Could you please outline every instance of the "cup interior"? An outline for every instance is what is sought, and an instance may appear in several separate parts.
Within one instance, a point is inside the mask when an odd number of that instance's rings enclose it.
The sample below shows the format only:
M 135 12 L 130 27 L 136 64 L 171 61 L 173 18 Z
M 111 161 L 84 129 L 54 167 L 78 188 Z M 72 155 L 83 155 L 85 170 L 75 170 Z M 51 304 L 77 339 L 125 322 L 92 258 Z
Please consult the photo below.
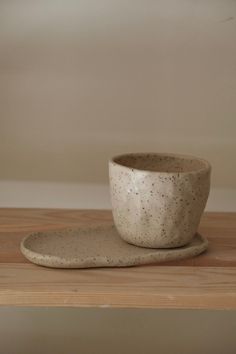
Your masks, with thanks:
M 115 163 L 128 168 L 145 171 L 161 172 L 168 173 L 185 173 L 196 172 L 201 170 L 205 170 L 211 168 L 208 162 L 202 159 L 188 156 L 176 155 L 172 154 L 150 153 L 134 153 L 130 154 L 121 155 L 116 157 L 111 160 Z

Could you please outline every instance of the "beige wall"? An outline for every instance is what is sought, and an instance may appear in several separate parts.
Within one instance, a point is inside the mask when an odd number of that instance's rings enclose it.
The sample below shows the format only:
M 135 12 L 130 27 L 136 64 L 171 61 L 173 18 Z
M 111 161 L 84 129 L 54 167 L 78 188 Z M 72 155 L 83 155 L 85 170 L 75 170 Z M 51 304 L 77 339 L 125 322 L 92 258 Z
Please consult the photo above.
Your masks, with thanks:
M 0 179 L 107 183 L 107 160 L 111 155 L 127 151 L 171 151 L 194 154 L 209 159 L 213 166 L 213 186 L 217 188 L 236 188 L 235 154 L 236 150 L 236 52 L 236 2 L 229 0 L 201 0 L 129 1 L 125 0 L 79 1 L 10 1 L 0 1 Z

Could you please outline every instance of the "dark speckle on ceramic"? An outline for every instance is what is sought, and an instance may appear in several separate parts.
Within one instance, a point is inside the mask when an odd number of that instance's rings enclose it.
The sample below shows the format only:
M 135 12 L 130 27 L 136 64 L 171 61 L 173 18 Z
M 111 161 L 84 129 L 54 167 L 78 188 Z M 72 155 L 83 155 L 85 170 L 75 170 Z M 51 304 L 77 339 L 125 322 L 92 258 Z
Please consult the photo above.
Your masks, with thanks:
M 191 243 L 184 247 L 173 249 L 153 249 L 134 246 L 122 240 L 115 227 L 109 226 L 69 229 L 57 231 L 39 232 L 33 233 L 25 238 L 21 243 L 21 250 L 25 257 L 32 262 L 43 266 L 59 268 L 79 268 L 102 267 L 121 267 L 130 266 L 181 259 L 195 256 L 206 250 L 208 245 L 208 241 L 200 235 L 196 234 Z
M 114 157 L 109 163 L 110 186 L 113 216 L 115 224 L 120 235 L 125 241 L 138 246 L 154 248 L 172 248 L 182 246 L 190 242 L 196 233 L 199 223 L 207 201 L 210 187 L 210 173 L 211 169 L 209 163 L 205 160 L 193 157 L 173 154 L 155 153 L 134 153 Z

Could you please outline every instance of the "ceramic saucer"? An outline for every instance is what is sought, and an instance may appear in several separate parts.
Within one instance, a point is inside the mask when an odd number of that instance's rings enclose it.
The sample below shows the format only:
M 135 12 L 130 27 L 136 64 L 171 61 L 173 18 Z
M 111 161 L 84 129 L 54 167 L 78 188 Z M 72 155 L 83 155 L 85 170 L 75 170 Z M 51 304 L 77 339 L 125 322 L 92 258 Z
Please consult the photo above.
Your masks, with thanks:
M 109 226 L 89 227 L 79 227 L 71 229 L 66 229 L 58 231 L 39 232 L 33 233 L 23 239 L 21 243 L 21 251 L 27 259 L 36 264 L 49 267 L 60 268 L 79 268 L 102 267 L 122 267 L 174 260 L 178 260 L 191 257 L 198 255 L 207 249 L 208 243 L 207 239 L 197 233 L 194 237 L 191 243 L 185 246 L 173 249 L 155 249 L 139 247 L 129 244 L 121 239 L 118 233 L 113 225 Z

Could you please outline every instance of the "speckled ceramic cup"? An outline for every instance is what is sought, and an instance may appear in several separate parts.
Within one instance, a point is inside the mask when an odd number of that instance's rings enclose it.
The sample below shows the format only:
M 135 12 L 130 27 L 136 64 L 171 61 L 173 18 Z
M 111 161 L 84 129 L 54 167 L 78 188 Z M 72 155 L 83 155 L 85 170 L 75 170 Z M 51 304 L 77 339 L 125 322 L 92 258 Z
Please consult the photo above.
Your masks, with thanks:
M 110 187 L 113 217 L 115 225 L 121 237 L 127 242 L 141 247 L 158 248 L 170 248 L 179 247 L 188 244 L 193 238 L 196 232 L 209 195 L 211 166 L 207 161 L 195 157 L 164 153 L 132 153 L 114 157 L 109 162 Z

